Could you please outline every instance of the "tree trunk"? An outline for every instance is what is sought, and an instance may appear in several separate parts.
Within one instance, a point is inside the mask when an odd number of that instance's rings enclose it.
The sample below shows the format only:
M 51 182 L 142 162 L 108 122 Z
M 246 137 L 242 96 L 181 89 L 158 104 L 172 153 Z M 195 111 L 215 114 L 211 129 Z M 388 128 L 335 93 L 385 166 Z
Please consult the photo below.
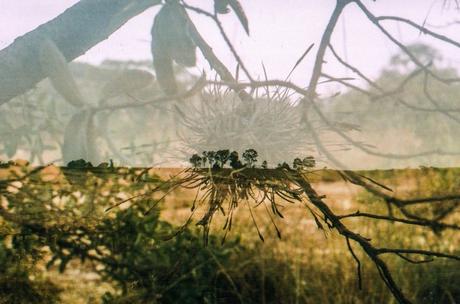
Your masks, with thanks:
M 42 42 L 46 38 L 54 42 L 67 60 L 71 61 L 84 53 L 101 41 L 106 39 L 114 32 L 133 17 L 150 7 L 159 4 L 162 0 L 82 0 L 57 17 L 32 31 L 18 38 L 8 47 L 0 51 L 0 105 L 32 88 L 40 81 L 48 76 L 41 67 L 39 59 L 39 53 Z

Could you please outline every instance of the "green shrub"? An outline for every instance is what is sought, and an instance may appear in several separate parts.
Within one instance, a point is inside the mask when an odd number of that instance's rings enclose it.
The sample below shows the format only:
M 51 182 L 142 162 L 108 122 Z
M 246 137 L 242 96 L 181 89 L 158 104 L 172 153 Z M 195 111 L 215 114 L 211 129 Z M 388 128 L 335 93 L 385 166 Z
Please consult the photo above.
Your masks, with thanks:
M 159 219 L 159 212 L 150 212 L 145 216 L 148 207 L 146 202 L 139 202 L 127 209 L 115 212 L 114 216 L 103 219 L 97 227 L 85 231 L 81 226 L 72 231 L 56 232 L 53 237 L 42 239 L 41 243 L 51 247 L 52 259 L 48 266 L 58 264 L 61 271 L 65 271 L 70 260 L 77 258 L 83 261 L 90 260 L 96 265 L 95 269 L 105 280 L 113 284 L 116 291 L 103 296 L 103 303 L 259 303 L 261 298 L 267 298 L 266 303 L 288 303 L 293 284 L 293 280 L 289 264 L 280 262 L 273 255 L 262 258 L 256 248 L 251 249 L 242 245 L 238 238 L 229 239 L 222 245 L 220 237 L 210 236 L 206 247 L 199 231 L 194 229 L 183 229 L 176 235 L 179 228 Z
M 30 260 L 31 256 L 18 250 L 7 247 L 5 237 L 0 236 L 0 304 L 27 304 L 31 303 L 44 304 L 48 304 L 57 303 L 60 289 L 49 281 L 41 278 L 32 261 Z
M 278 261 L 272 260 L 272 273 L 262 272 L 260 263 L 253 258 L 258 257 L 258 252 L 243 246 L 238 238 L 228 240 L 222 246 L 220 238 L 214 236 L 209 238 L 208 245 L 204 246 L 198 231 L 185 230 L 177 236 L 168 241 L 162 241 L 161 236 L 173 234 L 178 229 L 165 222 L 159 220 L 155 214 L 145 217 L 140 216 L 138 210 L 132 208 L 118 214 L 116 222 L 122 224 L 104 240 L 112 243 L 112 256 L 118 257 L 118 265 L 108 263 L 103 271 L 106 278 L 115 281 L 122 289 L 122 297 L 107 294 L 105 298 L 106 303 L 111 303 L 116 300 L 121 300 L 151 303 L 156 300 L 163 303 L 259 303 L 262 297 L 270 299 L 269 303 L 280 303 L 284 297 L 283 293 L 278 290 L 281 285 L 275 273 L 281 269 Z M 286 263 L 283 268 L 290 268 Z

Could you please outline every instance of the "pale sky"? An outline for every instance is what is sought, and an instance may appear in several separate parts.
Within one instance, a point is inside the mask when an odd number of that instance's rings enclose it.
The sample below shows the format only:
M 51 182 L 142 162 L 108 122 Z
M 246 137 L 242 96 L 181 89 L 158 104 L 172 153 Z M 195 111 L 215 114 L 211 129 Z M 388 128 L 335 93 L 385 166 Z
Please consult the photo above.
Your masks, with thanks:
M 262 61 L 267 69 L 269 78 L 284 79 L 300 56 L 312 42 L 316 46 L 300 65 L 291 78 L 298 85 L 303 87 L 308 84 L 318 43 L 335 4 L 335 0 L 240 0 L 248 16 L 250 24 L 250 38 L 246 35 L 236 16 L 232 13 L 222 16 L 223 23 L 230 38 L 253 76 L 263 78 Z M 375 78 L 387 64 L 390 57 L 399 50 L 352 4 L 347 7 L 335 30 L 332 40 L 334 47 L 347 61 L 361 69 L 368 77 Z M 151 60 L 150 47 L 150 31 L 154 17 L 160 7 L 155 7 L 134 18 L 116 32 L 76 60 L 97 64 L 106 59 L 127 60 Z M 57 16 L 79 0 L 0 0 L 0 50 L 11 44 L 18 37 Z M 460 22 L 447 28 L 442 26 L 456 20 L 460 20 L 460 11 L 455 9 L 443 9 L 444 0 L 362 0 L 374 15 L 393 15 L 408 18 L 419 24 L 426 24 L 441 27 L 432 29 L 455 40 L 460 41 Z M 404 24 L 387 21 L 383 24 L 395 37 L 405 44 L 416 42 L 424 42 L 440 50 L 445 59 L 444 63 L 460 70 L 460 61 L 459 50 L 454 47 L 426 37 Z M 205 17 L 190 13 L 200 32 L 231 71 L 235 69 L 236 63 L 213 23 Z M 348 71 L 340 65 L 330 56 L 325 57 L 324 71 L 336 77 L 352 76 L 352 72 Z M 197 67 L 190 69 L 192 73 L 198 73 L 203 69 L 208 70 L 208 65 L 203 58 L 199 58 Z M 188 0 L 188 4 L 197 5 L 212 6 L 212 0 Z
M 311 43 L 318 45 L 321 34 L 332 11 L 335 1 L 331 0 L 241 0 L 250 21 L 251 36 L 247 37 L 234 14 L 223 15 L 223 21 L 229 35 L 254 76 L 262 75 L 261 61 L 266 65 L 270 78 L 284 78 L 298 58 Z M 397 50 L 394 45 L 375 29 L 352 4 L 346 10 L 344 16 L 339 22 L 333 37 L 335 48 L 352 63 L 358 66 L 370 76 L 377 76 L 388 60 Z M 106 40 L 101 43 L 76 60 L 86 62 L 99 63 L 105 59 L 150 59 L 150 30 L 157 8 L 153 8 L 134 18 Z M 78 2 L 78 0 L 0 0 L 0 50 L 12 43 L 15 38 L 33 29 L 61 13 L 67 8 Z M 375 15 L 395 15 L 409 18 L 420 24 L 426 19 L 426 24 L 443 25 L 460 18 L 459 12 L 454 9 L 446 10 L 442 8 L 444 0 L 395 0 L 375 1 L 363 1 Z M 418 41 L 426 42 L 440 49 L 449 64 L 460 67 L 460 57 L 453 47 L 427 39 L 405 25 L 398 25 L 393 22 L 386 22 L 385 26 L 401 41 L 407 43 Z M 201 16 L 191 13 L 198 28 L 231 70 L 235 68 L 235 62 L 212 23 Z M 297 84 L 304 86 L 308 82 L 315 52 L 311 52 L 292 77 Z M 347 71 L 332 60 L 325 65 L 325 70 L 338 76 L 345 76 Z M 455 39 L 460 40 L 460 24 L 437 30 Z M 194 0 L 189 4 L 209 6 L 212 1 Z M 201 59 L 195 73 L 207 67 L 206 63 Z

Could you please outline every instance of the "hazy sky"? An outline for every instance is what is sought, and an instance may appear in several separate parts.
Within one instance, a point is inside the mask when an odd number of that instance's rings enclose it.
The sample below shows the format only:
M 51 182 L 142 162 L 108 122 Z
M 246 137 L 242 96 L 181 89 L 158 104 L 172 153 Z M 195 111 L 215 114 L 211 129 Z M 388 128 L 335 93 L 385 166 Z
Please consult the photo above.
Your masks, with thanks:
M 262 74 L 261 61 L 266 65 L 270 77 L 283 79 L 298 58 L 310 43 L 318 43 L 321 34 L 332 11 L 335 1 L 301 0 L 241 0 L 250 20 L 251 37 L 247 37 L 233 13 L 222 17 L 228 33 L 255 77 Z M 337 50 L 365 72 L 372 76 L 376 76 L 389 59 L 397 50 L 394 45 L 375 29 L 353 5 L 347 8 L 333 36 L 333 42 Z M 106 59 L 150 59 L 150 30 L 157 8 L 153 8 L 136 17 L 106 40 L 102 42 L 77 60 L 87 62 L 98 63 Z M 0 49 L 10 44 L 14 39 L 56 16 L 79 0 L 0 0 Z M 443 9 L 444 0 L 392 0 L 378 1 L 362 0 L 375 15 L 396 15 L 410 18 L 419 24 L 425 22 L 431 25 L 444 25 L 455 19 L 460 19 L 459 12 L 454 9 L 448 10 Z M 460 67 L 460 57 L 454 48 L 425 38 L 419 32 L 393 22 L 386 22 L 385 26 L 403 42 L 423 41 L 441 49 L 448 63 Z M 225 63 L 233 70 L 235 63 L 213 25 L 203 17 L 191 13 L 199 29 Z M 313 51 L 305 60 L 292 78 L 300 85 L 305 85 L 308 81 L 314 56 Z M 330 59 L 324 68 L 337 76 L 345 76 L 348 72 Z M 460 41 L 460 24 L 438 30 Z M 195 0 L 188 3 L 209 6 L 211 1 Z M 207 66 L 204 61 L 200 61 L 200 66 L 194 70 L 197 72 Z
M 247 36 L 236 16 L 232 13 L 222 16 L 224 26 L 230 38 L 254 77 L 263 77 L 262 61 L 267 69 L 269 78 L 284 79 L 300 56 L 310 44 L 315 43 L 315 47 L 293 74 L 292 79 L 298 86 L 306 86 L 310 78 L 313 63 L 319 41 L 334 7 L 335 0 L 240 0 L 248 16 L 250 24 L 250 37 Z M 375 28 L 373 24 L 353 4 L 348 6 L 338 23 L 332 38 L 332 43 L 337 51 L 349 62 L 358 67 L 371 78 L 376 77 L 387 64 L 390 57 L 398 52 L 397 47 Z M 154 17 L 160 7 L 155 7 L 134 18 L 107 39 L 94 47 L 76 60 L 97 64 L 106 59 L 131 60 L 151 60 L 150 47 L 150 31 Z M 80 0 L 0 0 L 0 50 L 13 42 L 15 38 L 22 35 L 57 16 Z M 460 42 L 460 23 L 447 27 L 443 26 L 455 20 L 460 20 L 460 10 L 442 8 L 446 0 L 362 0 L 375 15 L 394 15 L 408 18 L 419 24 L 434 25 L 433 29 Z M 444 63 L 455 67 L 460 71 L 460 58 L 458 48 L 436 41 L 405 25 L 387 21 L 382 24 L 398 39 L 403 43 L 424 42 L 440 50 L 445 59 Z M 236 63 L 213 23 L 203 16 L 190 12 L 191 16 L 199 30 L 230 70 L 234 71 Z M 334 60 L 330 55 L 325 57 L 324 71 L 336 77 L 352 76 L 352 72 L 348 71 Z M 203 69 L 208 69 L 208 65 L 204 59 L 200 58 L 196 67 L 189 70 L 197 74 Z M 189 0 L 189 4 L 212 8 L 212 0 Z M 373 163 L 361 161 L 360 166 L 370 167 Z M 320 87 L 320 93 L 327 92 L 329 88 Z M 401 166 L 406 166 L 408 162 L 402 162 Z

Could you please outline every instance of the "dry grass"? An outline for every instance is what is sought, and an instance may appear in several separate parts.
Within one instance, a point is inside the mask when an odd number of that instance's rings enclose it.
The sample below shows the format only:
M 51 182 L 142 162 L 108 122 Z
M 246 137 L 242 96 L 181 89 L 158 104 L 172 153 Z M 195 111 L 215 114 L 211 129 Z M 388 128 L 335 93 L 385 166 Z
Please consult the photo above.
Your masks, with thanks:
M 254 213 L 265 239 L 264 244 L 260 241 L 248 210 L 243 208 L 239 209 L 231 234 L 240 236 L 246 245 L 255 247 L 260 253 L 253 262 L 258 263 L 268 263 L 272 257 L 289 265 L 295 277 L 295 288 L 297 303 L 394 303 L 394 299 L 384 285 L 373 265 L 365 258 L 364 254 L 357 253 L 364 263 L 363 291 L 358 289 L 356 266 L 346 246 L 345 240 L 334 232 L 319 230 L 303 205 L 295 205 L 285 202 L 281 210 L 285 218 L 276 222 L 282 233 L 282 239 L 278 239 L 271 223 L 265 215 L 263 208 L 256 209 Z M 347 219 L 346 224 L 352 229 L 371 238 L 373 243 L 379 246 L 424 248 L 440 251 L 451 252 L 460 249 L 460 237 L 455 232 L 445 231 L 442 235 L 438 235 L 424 228 L 376 221 L 371 219 Z M 440 259 L 426 265 L 413 265 L 394 257 L 386 258 L 395 275 L 397 282 L 413 301 L 421 299 L 424 293 L 437 284 L 444 284 L 446 278 L 454 277 L 460 283 L 460 270 L 457 264 Z M 383 204 L 359 187 L 333 179 L 328 182 L 317 180 L 313 186 L 320 195 L 326 195 L 325 201 L 338 215 L 358 211 L 384 212 Z M 390 174 L 392 178 L 384 177 L 389 173 L 373 172 L 393 189 L 396 196 L 403 197 L 426 193 L 426 189 L 418 187 L 429 185 L 435 181 L 437 173 L 435 169 L 422 172 L 418 170 L 403 170 Z M 190 191 L 180 191 L 168 199 L 161 214 L 163 219 L 179 224 L 184 223 L 190 213 L 189 207 L 194 196 Z M 224 220 L 217 217 L 210 232 L 221 236 Z M 451 217 L 460 220 L 460 214 L 457 210 Z M 444 185 L 448 192 L 450 185 Z M 457 265 L 456 269 L 452 269 L 452 265 Z M 449 293 L 447 286 L 445 292 Z

